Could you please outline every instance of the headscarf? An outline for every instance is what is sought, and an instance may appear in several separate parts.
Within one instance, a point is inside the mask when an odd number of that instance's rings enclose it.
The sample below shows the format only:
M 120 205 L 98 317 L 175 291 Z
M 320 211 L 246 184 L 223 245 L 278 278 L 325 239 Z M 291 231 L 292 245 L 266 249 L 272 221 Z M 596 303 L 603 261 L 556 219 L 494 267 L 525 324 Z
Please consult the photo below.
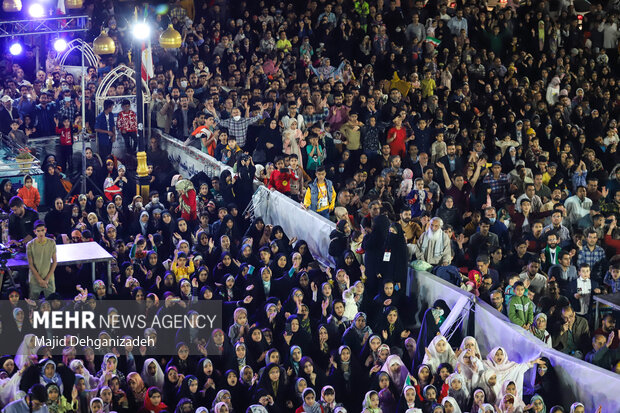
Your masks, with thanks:
M 506 372 L 518 365 L 518 363 L 509 360 L 508 355 L 506 351 L 503 347 L 495 347 L 489 352 L 487 356 L 487 360 L 483 362 L 486 367 L 493 370 L 497 372 Z M 501 364 L 497 364 L 494 359 L 495 355 L 498 350 L 502 350 L 504 354 L 504 358 Z
M 362 410 L 364 410 L 370 413 L 381 413 L 381 409 L 377 407 L 378 408 L 371 408 L 371 398 L 374 394 L 378 396 L 378 392 L 373 390 L 366 392 L 362 406 Z
M 402 393 L 402 398 L 403 398 L 406 409 L 414 409 L 415 407 L 415 402 L 417 398 L 417 391 L 414 386 L 408 385 L 404 387 Z M 414 400 L 413 404 L 409 404 L 406 400 L 405 396 L 407 391 L 411 389 L 414 393 Z
M 441 403 L 445 410 L 445 406 L 446 402 L 449 402 L 451 404 L 454 413 L 462 413 L 461 409 L 458 404 L 456 400 L 452 397 L 448 396 L 445 396 L 442 400 L 442 402 Z
M 314 390 L 310 387 L 308 387 L 303 391 L 302 396 L 302 403 L 303 411 L 306 413 L 322 413 L 322 409 L 319 403 L 316 399 L 316 394 Z M 305 398 L 305 397 L 308 393 L 312 393 L 315 397 L 315 401 L 313 405 L 311 406 L 306 403 Z
M 409 372 L 407 368 L 404 364 L 399 356 L 394 354 L 389 356 L 386 361 L 382 366 L 381 370 L 387 373 L 390 378 L 391 382 L 395 384 L 399 392 L 405 384 Z M 399 375 L 397 375 L 392 372 L 390 367 L 395 364 L 397 364 L 401 367 Z
M 532 406 L 534 403 L 534 402 L 539 400 L 542 402 L 543 408 L 541 412 L 539 413 L 545 413 L 547 412 L 545 403 L 543 399 L 540 395 L 536 394 L 531 398 L 530 403 Z
M 13 309 L 13 317 L 18 329 L 21 330 L 23 326 L 24 321 L 19 322 L 17 319 L 17 315 L 21 312 L 22 313 L 24 313 L 23 309 L 19 307 L 17 307 Z
M 496 413 L 494 406 L 488 403 L 486 403 L 482 405 L 478 412 L 479 413 Z
M 358 312 L 355 316 L 351 325 L 351 326 L 358 335 L 360 339 L 363 339 L 363 336 L 367 333 L 370 335 L 368 336 L 372 335 L 372 330 L 368 324 L 368 322 L 364 328 L 360 329 L 356 327 L 356 322 L 358 318 L 363 317 L 367 322 L 367 317 L 365 313 L 363 312 Z
M 431 342 L 427 348 L 430 354 L 430 358 L 428 354 L 424 357 L 423 364 L 428 364 L 432 371 L 436 371 L 438 366 L 443 363 L 448 363 L 454 368 L 456 364 L 456 359 L 455 354 L 450 345 L 447 339 L 443 335 L 439 335 L 434 337 Z M 436 345 L 443 340 L 446 344 L 446 350 L 442 353 L 437 352 Z
M 255 405 L 251 405 L 247 408 L 246 413 L 268 413 L 268 410 L 263 406 L 259 404 L 253 404 Z M 196 413 L 199 413 L 197 409 Z
M 139 218 L 139 222 L 141 229 L 141 233 L 146 236 L 148 233 L 148 229 L 147 231 L 149 221 L 143 222 L 142 218 L 145 216 L 148 218 L 150 218 L 150 216 L 148 212 L 146 211 L 142 211 Z
M 107 362 L 110 358 L 114 358 L 117 362 L 117 368 L 118 366 L 118 360 L 115 354 L 111 353 L 108 353 L 104 356 L 101 367 L 102 372 L 106 373 L 106 366 Z M 113 373 L 117 372 L 116 371 L 116 369 L 115 369 Z
M 547 321 L 547 316 L 545 313 L 541 312 L 535 317 L 533 322 L 531 326 L 531 330 L 534 336 L 538 338 L 540 340 L 544 342 L 545 342 L 546 335 L 548 334 L 546 330 L 542 330 L 537 328 L 537 323 L 536 323 L 539 318 L 543 318 Z
M 297 375 L 299 372 L 300 365 L 299 361 L 295 361 L 293 358 L 293 353 L 295 349 L 299 349 L 303 357 L 303 352 L 301 348 L 297 345 L 293 345 L 290 349 L 289 352 L 291 367 L 292 365 L 295 374 Z
M 449 387 L 448 394 L 455 399 L 459 400 L 461 405 L 465 405 L 469 397 L 469 393 L 467 388 L 467 384 L 464 377 L 460 374 L 455 372 L 450 375 L 447 380 L 447 383 Z M 455 380 L 459 380 L 461 383 L 461 389 L 457 390 L 452 389 L 452 382 Z
M 478 358 L 478 359 L 482 359 L 481 353 L 476 339 L 474 337 L 470 336 L 466 336 L 462 341 L 460 348 L 461 352 L 465 352 L 466 348 L 466 344 L 470 341 L 474 341 L 474 346 L 475 352 L 474 356 Z
M 163 396 L 160 390 L 156 387 L 150 387 L 145 395 L 144 402 L 144 407 L 151 412 L 158 413 L 163 410 L 167 410 L 167 405 L 164 404 L 163 400 L 156 406 L 150 401 L 150 396 L 155 395 L 153 394 L 158 393 Z
M 41 368 L 40 377 L 41 379 L 44 383 L 44 385 L 47 385 L 51 383 L 58 385 L 62 383 L 60 375 L 57 373 L 56 368 L 56 364 L 53 360 L 49 359 L 42 363 Z M 47 377 L 44 372 L 47 365 L 52 365 L 54 369 L 54 370 L 53 374 L 51 378 Z
M 90 380 L 91 378 L 90 372 L 85 368 L 82 360 L 78 359 L 75 359 L 70 362 L 69 367 L 73 372 L 77 372 L 76 371 L 79 366 L 83 367 L 83 375 L 85 382 L 85 386 L 87 390 L 90 390 L 91 388 Z
M 578 402 L 576 402 L 572 404 L 570 408 L 570 413 L 575 413 L 576 408 L 579 407 L 584 407 L 585 410 L 585 406 L 582 403 Z
M 138 390 L 137 392 L 134 392 L 134 395 L 140 395 L 146 390 L 144 381 L 143 380 L 140 374 L 136 372 L 132 372 L 127 375 L 127 382 L 131 381 L 129 380 L 133 380 L 136 382 Z
M 29 363 L 29 360 L 32 355 L 36 355 L 39 347 L 36 343 L 36 339 L 34 345 L 31 349 L 30 342 L 35 339 L 35 334 L 27 334 L 22 341 L 18 349 L 14 360 L 17 370 L 19 370 Z

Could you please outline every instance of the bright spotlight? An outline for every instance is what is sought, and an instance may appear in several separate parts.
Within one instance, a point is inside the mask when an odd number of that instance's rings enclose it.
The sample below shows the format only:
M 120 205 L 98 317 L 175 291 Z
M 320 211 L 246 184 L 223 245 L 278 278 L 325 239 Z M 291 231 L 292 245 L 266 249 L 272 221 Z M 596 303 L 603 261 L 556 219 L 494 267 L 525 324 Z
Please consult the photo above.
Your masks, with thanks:
M 23 49 L 22 45 L 18 42 L 14 42 L 16 43 L 11 44 L 9 50 L 12 55 L 17 56 L 21 54 L 23 50 Z
M 45 11 L 42 5 L 37 3 L 35 3 L 30 6 L 28 11 L 29 11 L 30 16 L 34 18 L 41 18 L 45 15 Z
M 148 38 L 150 36 L 150 32 L 151 30 L 149 25 L 143 22 L 138 22 L 140 23 L 135 24 L 133 28 L 133 35 L 136 39 L 140 40 L 144 40 Z
M 67 48 L 67 43 L 64 39 L 60 38 L 54 42 L 54 49 L 58 52 L 62 52 L 66 50 Z

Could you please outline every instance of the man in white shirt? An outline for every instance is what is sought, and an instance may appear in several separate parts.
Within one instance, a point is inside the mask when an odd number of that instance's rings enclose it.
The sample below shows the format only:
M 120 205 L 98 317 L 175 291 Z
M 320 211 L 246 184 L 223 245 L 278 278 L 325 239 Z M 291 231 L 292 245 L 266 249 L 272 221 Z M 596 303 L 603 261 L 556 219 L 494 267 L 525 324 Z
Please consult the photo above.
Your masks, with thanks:
M 569 225 L 572 226 L 576 225 L 579 220 L 590 213 L 590 210 L 592 206 L 592 200 L 586 197 L 586 187 L 581 185 L 577 187 L 576 194 L 568 198 L 565 203 L 565 206 L 567 214 L 567 220 Z

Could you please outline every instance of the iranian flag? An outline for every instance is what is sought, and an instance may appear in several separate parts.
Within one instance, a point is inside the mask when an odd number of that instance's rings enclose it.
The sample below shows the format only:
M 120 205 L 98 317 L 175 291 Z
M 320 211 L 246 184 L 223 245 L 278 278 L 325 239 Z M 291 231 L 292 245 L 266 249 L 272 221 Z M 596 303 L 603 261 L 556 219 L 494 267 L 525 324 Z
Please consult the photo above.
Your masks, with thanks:
M 154 66 L 153 61 L 151 44 L 149 39 L 148 44 L 142 44 L 142 59 L 141 74 L 143 81 L 148 82 L 149 79 L 154 77 Z
M 432 44 L 435 48 L 436 47 L 442 42 L 440 40 L 436 38 L 431 36 L 427 36 L 426 40 L 425 41 Z

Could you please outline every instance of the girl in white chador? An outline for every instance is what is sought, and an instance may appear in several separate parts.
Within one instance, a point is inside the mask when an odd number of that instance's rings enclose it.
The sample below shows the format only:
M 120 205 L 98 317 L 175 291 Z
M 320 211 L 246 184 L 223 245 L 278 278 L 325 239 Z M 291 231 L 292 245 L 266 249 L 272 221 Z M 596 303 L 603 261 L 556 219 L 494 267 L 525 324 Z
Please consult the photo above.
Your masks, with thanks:
M 525 372 L 531 368 L 536 364 L 544 364 L 546 363 L 539 358 L 526 363 L 517 363 L 509 360 L 506 350 L 502 347 L 496 347 L 487 355 L 487 359 L 483 363 L 486 369 L 495 372 L 497 377 L 497 382 L 502 384 L 508 380 L 514 381 L 517 387 L 518 394 L 523 394 L 523 381 Z
M 444 336 L 439 335 L 434 338 L 426 349 L 426 354 L 423 360 L 422 364 L 425 364 L 429 366 L 431 371 L 436 371 L 439 365 L 443 363 L 449 363 L 454 369 L 457 360 L 453 350 Z

